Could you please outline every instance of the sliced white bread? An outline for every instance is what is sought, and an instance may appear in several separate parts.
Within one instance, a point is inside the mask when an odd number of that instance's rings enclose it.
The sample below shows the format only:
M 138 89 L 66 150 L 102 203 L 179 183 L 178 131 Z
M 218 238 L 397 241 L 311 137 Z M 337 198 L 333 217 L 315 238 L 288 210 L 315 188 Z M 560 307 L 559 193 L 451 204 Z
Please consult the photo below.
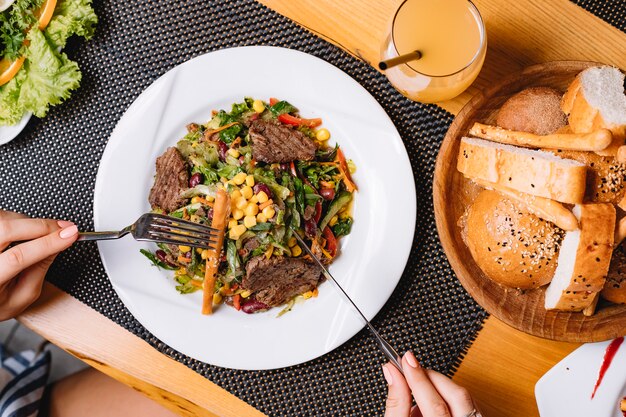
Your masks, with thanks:
M 467 177 L 501 185 L 517 191 L 566 203 L 575 204 L 582 203 L 585 194 L 586 178 L 586 164 L 577 161 L 561 158 L 551 153 L 492 142 L 475 138 L 462 137 L 457 164 L 457 169 Z
M 578 218 L 581 229 L 567 232 L 561 244 L 556 271 L 552 280 L 545 293 L 545 308 L 551 310 L 582 311 L 595 302 L 596 294 L 604 287 L 610 264 L 613 248 L 616 217 L 615 207 L 611 204 L 585 204 L 576 206 L 573 211 Z
M 569 125 L 574 133 L 588 133 L 601 128 L 609 129 L 613 135 L 612 144 L 607 148 L 597 152 L 598 154 L 616 156 L 618 147 L 624 144 L 626 137 L 626 96 L 624 92 L 624 75 L 619 69 L 608 66 L 593 67 L 583 71 L 574 80 L 564 95 L 561 104 L 561 108 L 568 117 Z

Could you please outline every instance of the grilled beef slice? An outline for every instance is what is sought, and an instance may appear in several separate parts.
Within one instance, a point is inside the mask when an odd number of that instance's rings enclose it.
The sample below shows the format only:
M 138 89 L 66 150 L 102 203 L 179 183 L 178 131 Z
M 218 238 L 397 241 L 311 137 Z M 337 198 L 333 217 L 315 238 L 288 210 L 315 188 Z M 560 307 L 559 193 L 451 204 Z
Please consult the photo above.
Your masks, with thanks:
M 156 172 L 155 181 L 149 195 L 149 201 L 153 209 L 158 208 L 162 209 L 167 212 L 174 211 L 184 204 L 185 200 L 179 196 L 182 191 L 188 188 L 189 176 L 189 172 L 187 164 L 176 147 L 170 147 L 160 156 L 156 159 Z
M 321 279 L 321 272 L 317 266 L 300 258 L 272 257 L 268 259 L 262 255 L 250 260 L 246 265 L 246 273 L 242 282 L 242 287 L 256 293 L 256 299 L 269 306 L 276 306 L 282 304 L 297 295 L 315 289 Z
M 258 161 L 269 163 L 284 163 L 296 160 L 312 160 L 315 156 L 316 146 L 314 142 L 303 133 L 290 127 L 258 119 L 250 123 L 249 133 L 252 141 L 252 149 L 253 157 Z

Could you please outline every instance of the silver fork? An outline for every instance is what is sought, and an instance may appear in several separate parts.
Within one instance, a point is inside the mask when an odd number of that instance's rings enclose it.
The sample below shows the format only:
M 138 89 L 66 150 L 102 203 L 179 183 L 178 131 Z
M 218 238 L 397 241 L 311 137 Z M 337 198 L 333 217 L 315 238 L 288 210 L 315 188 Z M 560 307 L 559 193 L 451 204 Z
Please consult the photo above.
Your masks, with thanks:
M 219 231 L 213 228 L 196 223 L 164 215 L 151 213 L 148 213 L 143 215 L 133 224 L 119 231 L 89 232 L 83 232 L 79 233 L 78 241 L 92 241 L 118 239 L 130 233 L 137 241 L 149 241 L 161 243 L 190 246 L 198 248 L 211 249 L 215 249 Z

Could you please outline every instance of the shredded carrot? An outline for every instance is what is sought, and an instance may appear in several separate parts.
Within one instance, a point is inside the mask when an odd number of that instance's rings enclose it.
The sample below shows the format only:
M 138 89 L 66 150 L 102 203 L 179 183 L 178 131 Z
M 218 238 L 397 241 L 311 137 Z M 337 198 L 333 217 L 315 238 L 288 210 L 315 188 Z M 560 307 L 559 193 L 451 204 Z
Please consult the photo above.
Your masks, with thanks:
M 203 286 L 202 282 L 199 281 L 194 279 L 189 280 L 190 284 L 198 288 L 202 288 Z
M 198 196 L 197 201 L 207 206 L 212 207 L 214 206 L 214 203 L 212 202 L 210 202 L 204 198 Z
M 177 259 L 179 263 L 190 263 L 191 261 L 191 259 L 187 258 L 186 257 L 181 255 L 180 257 L 179 255 Z
M 337 149 L 336 160 L 339 163 L 338 167 L 340 171 L 343 176 L 343 180 L 345 185 L 348 192 L 353 192 L 358 189 L 351 178 L 350 174 L 345 157 L 341 149 Z
M 273 200 L 271 199 L 270 199 L 264 203 L 260 204 L 259 205 L 259 210 L 262 210 L 267 207 L 273 204 Z
M 250 161 L 250 165 L 251 167 L 255 167 L 257 163 L 255 159 L 253 157 Z
M 211 226 L 219 231 L 215 245 L 215 249 L 208 249 L 209 253 L 206 262 L 205 278 L 203 284 L 203 295 L 202 314 L 212 314 L 213 295 L 215 291 L 215 277 L 218 268 L 220 255 L 222 251 L 225 230 L 230 212 L 231 203 L 229 194 L 225 191 L 221 189 L 218 190 L 214 206 L 214 212 Z
M 216 129 L 210 130 L 205 131 L 203 134 L 205 139 L 207 140 L 214 134 L 220 132 L 233 126 L 237 124 L 239 124 L 239 122 L 232 122 L 227 124 Z

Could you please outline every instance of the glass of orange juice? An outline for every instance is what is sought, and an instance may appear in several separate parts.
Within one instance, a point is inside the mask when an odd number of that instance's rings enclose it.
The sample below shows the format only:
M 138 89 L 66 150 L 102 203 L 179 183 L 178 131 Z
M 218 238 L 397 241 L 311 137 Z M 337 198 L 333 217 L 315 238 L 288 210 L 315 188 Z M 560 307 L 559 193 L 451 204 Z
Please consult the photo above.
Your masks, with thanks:
M 405 0 L 400 6 L 392 19 L 389 33 L 381 50 L 381 60 L 384 61 L 417 51 L 421 57 L 398 65 L 388 67 L 385 72 L 390 82 L 400 93 L 413 100 L 425 103 L 439 102 L 454 98 L 468 88 L 478 75 L 485 59 L 487 44 L 487 36 L 483 20 L 476 6 L 470 0 Z

